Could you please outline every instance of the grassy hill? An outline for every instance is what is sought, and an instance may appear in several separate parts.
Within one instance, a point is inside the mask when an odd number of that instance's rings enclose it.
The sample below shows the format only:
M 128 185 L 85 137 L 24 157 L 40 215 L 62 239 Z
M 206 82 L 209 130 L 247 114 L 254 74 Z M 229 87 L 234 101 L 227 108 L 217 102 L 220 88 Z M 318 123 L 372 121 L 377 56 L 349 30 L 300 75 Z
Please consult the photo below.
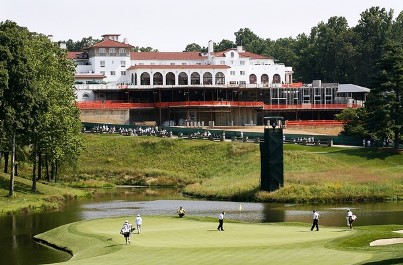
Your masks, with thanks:
M 403 196 L 403 155 L 386 149 L 360 148 L 319 147 L 288 144 L 284 145 L 284 187 L 273 193 L 259 191 L 260 183 L 260 156 L 259 145 L 251 143 L 227 142 L 213 142 L 205 140 L 190 140 L 147 137 L 127 137 L 112 135 L 85 135 L 86 147 L 76 168 L 71 168 L 64 172 L 64 179 L 72 183 L 81 184 L 100 181 L 108 183 L 144 185 L 181 186 L 188 195 L 218 199 L 295 202 L 364 200 L 371 201 Z
M 105 134 L 84 134 L 85 148 L 77 165 L 63 165 L 58 183 L 38 183 L 38 192 L 33 195 L 30 191 L 32 169 L 28 163 L 19 162 L 19 175 L 16 179 L 16 197 L 8 198 L 8 176 L 0 173 L 0 198 L 1 214 L 13 212 L 36 211 L 60 206 L 66 198 L 85 196 L 86 192 L 73 188 L 82 187 L 108 187 L 120 185 L 171 186 L 183 188 L 183 192 L 190 196 L 221 200 L 299 202 L 372 201 L 403 198 L 403 155 L 386 149 L 362 148 L 320 147 L 284 144 L 284 187 L 272 193 L 260 191 L 260 153 L 258 144 L 234 142 L 214 142 L 206 140 L 190 140 L 148 137 L 129 137 Z

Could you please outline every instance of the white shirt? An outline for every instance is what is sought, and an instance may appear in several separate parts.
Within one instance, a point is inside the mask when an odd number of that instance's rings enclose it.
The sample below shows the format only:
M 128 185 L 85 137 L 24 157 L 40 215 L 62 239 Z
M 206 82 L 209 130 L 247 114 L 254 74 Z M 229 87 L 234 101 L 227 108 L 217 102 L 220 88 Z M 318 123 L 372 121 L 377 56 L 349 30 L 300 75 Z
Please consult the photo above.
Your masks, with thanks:
M 136 217 L 135 221 L 136 223 L 136 225 L 141 225 L 142 223 L 142 218 L 140 217 Z
M 224 219 L 224 214 L 221 213 L 219 216 L 219 219 L 222 220 Z
M 313 219 L 318 219 L 319 217 L 319 213 L 318 212 L 314 212 L 313 215 Z
M 347 217 L 352 217 L 353 213 L 350 211 L 347 212 Z

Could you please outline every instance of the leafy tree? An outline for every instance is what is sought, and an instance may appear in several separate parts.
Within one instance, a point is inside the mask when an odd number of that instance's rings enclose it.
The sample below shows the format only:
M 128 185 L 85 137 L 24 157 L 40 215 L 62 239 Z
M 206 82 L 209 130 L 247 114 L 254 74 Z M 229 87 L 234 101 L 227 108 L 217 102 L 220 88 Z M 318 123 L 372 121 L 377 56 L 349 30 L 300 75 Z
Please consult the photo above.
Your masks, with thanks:
M 81 51 L 86 48 L 90 47 L 101 41 L 102 40 L 97 39 L 93 39 L 90 35 L 90 37 L 85 37 L 83 38 L 79 41 L 74 41 L 71 39 L 70 39 L 64 43 L 66 43 L 66 47 L 68 51 Z
M 214 51 L 220 52 L 221 51 L 225 51 L 236 47 L 235 43 L 229 40 L 223 39 L 222 41 L 217 44 L 214 45 Z
M 399 143 L 402 139 L 403 129 L 403 47 L 402 43 L 398 43 L 391 41 L 386 44 L 384 52 L 377 66 L 379 70 L 375 80 L 375 84 L 369 95 L 366 105 L 366 109 L 368 113 L 367 128 L 373 132 L 378 137 L 382 139 L 388 138 L 390 135 L 394 140 L 395 148 L 398 149 Z
M 245 29 L 240 29 L 239 31 L 234 33 L 236 38 L 235 42 L 236 44 L 236 46 L 243 46 L 248 47 L 252 42 L 257 40 L 261 40 L 261 38 L 259 37 L 248 28 L 243 28 Z
M 25 28 L 19 26 L 15 23 L 10 21 L 0 22 L 0 47 L 3 70 L 6 69 L 8 73 L 8 83 L 1 82 L 3 96 L 1 112 L 4 133 L 11 152 L 11 165 L 12 167 L 10 176 L 9 197 L 14 195 L 15 160 L 16 144 L 26 142 L 28 133 L 34 121 L 34 117 L 31 112 L 36 103 L 32 92 L 31 91 L 35 89 L 32 82 L 33 78 L 33 69 L 34 67 L 29 59 L 29 45 L 31 37 L 29 31 Z
M 343 129 L 342 134 L 352 136 L 357 136 L 362 138 L 366 138 L 371 137 L 369 133 L 366 129 L 365 123 L 367 118 L 367 114 L 365 108 L 348 108 L 343 110 L 340 114 L 336 114 L 336 120 L 343 121 Z
M 313 52 L 315 59 L 315 63 L 314 70 L 317 74 L 318 78 L 327 82 L 345 82 L 350 80 L 349 76 L 352 71 L 351 63 L 354 52 L 351 36 L 347 21 L 344 17 L 331 17 L 327 23 L 320 22 L 317 27 L 312 30 L 311 38 L 313 38 Z
M 376 7 L 372 7 L 361 14 L 361 18 L 356 27 L 353 28 L 357 41 L 356 48 L 357 54 L 354 61 L 355 69 L 354 73 L 356 74 L 354 81 L 354 83 L 364 86 L 369 87 L 372 83 L 371 79 L 376 75 L 376 70 L 375 65 L 381 57 L 383 48 L 387 40 L 391 38 L 391 34 L 393 15 L 393 11 L 387 12 L 384 8 Z
M 142 47 L 136 46 L 132 48 L 132 51 L 137 52 L 158 52 L 158 49 L 155 49 L 151 47 Z
M 61 50 L 58 46 L 51 42 L 44 35 L 35 35 L 31 43 L 32 48 L 35 52 L 32 54 L 31 61 L 35 63 L 35 84 L 39 89 L 36 95 L 38 103 L 37 114 L 37 118 L 31 131 L 33 155 L 33 181 L 32 190 L 36 191 L 36 175 L 35 171 L 39 154 L 44 155 L 53 168 L 67 157 L 76 159 L 80 151 L 81 141 L 79 137 L 81 124 L 79 118 L 79 110 L 73 105 L 74 100 L 73 79 L 75 69 L 72 61 L 66 59 L 65 51 Z M 57 170 L 52 170 L 52 179 L 55 179 L 57 175 Z M 41 169 L 38 163 L 38 171 Z
M 195 43 L 191 43 L 193 44 L 188 44 L 185 49 L 184 52 L 201 52 L 202 48 L 201 46 Z
M 401 11 L 394 22 L 392 26 L 392 36 L 391 36 L 394 41 L 398 43 L 403 43 L 403 11 Z

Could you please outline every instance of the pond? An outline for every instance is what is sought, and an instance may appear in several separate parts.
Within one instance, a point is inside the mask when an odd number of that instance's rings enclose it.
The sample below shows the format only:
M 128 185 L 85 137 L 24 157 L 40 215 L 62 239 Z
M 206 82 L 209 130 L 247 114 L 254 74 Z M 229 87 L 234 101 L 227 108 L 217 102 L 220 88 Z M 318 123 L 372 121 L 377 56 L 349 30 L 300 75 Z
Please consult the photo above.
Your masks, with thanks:
M 225 211 L 227 219 L 251 222 L 306 222 L 308 230 L 311 224 L 312 210 L 316 209 L 320 214 L 319 225 L 334 226 L 346 226 L 346 210 L 351 209 L 358 217 L 355 226 L 370 225 L 395 224 L 403 224 L 403 202 L 391 202 L 364 204 L 338 204 L 333 205 L 323 204 L 317 205 L 266 203 L 255 203 L 197 200 L 182 196 L 179 190 L 173 189 L 154 189 L 127 187 L 103 191 L 94 198 L 70 202 L 60 211 L 22 215 L 4 216 L 0 217 L 0 237 L 2 244 L 0 244 L 0 263 L 14 265 L 30 265 L 61 262 L 69 259 L 71 255 L 36 243 L 32 238 L 35 235 L 65 224 L 81 220 L 130 215 L 134 217 L 138 214 L 142 215 L 144 222 L 144 228 L 146 228 L 147 216 L 154 215 L 175 215 L 177 209 L 181 206 L 186 209 L 186 215 L 217 217 L 221 211 Z

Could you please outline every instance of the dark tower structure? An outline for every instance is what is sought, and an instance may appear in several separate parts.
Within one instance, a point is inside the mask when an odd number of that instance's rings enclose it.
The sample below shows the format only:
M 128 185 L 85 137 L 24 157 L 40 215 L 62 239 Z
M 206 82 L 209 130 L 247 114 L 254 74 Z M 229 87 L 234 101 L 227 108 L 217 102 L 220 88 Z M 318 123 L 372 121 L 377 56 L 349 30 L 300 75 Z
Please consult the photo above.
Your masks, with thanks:
M 260 142 L 261 164 L 261 190 L 267 191 L 271 192 L 276 190 L 283 186 L 284 182 L 283 155 L 283 131 L 284 125 L 283 117 L 279 117 L 264 117 L 264 124 L 266 125 L 264 129 L 264 138 L 262 142 Z

